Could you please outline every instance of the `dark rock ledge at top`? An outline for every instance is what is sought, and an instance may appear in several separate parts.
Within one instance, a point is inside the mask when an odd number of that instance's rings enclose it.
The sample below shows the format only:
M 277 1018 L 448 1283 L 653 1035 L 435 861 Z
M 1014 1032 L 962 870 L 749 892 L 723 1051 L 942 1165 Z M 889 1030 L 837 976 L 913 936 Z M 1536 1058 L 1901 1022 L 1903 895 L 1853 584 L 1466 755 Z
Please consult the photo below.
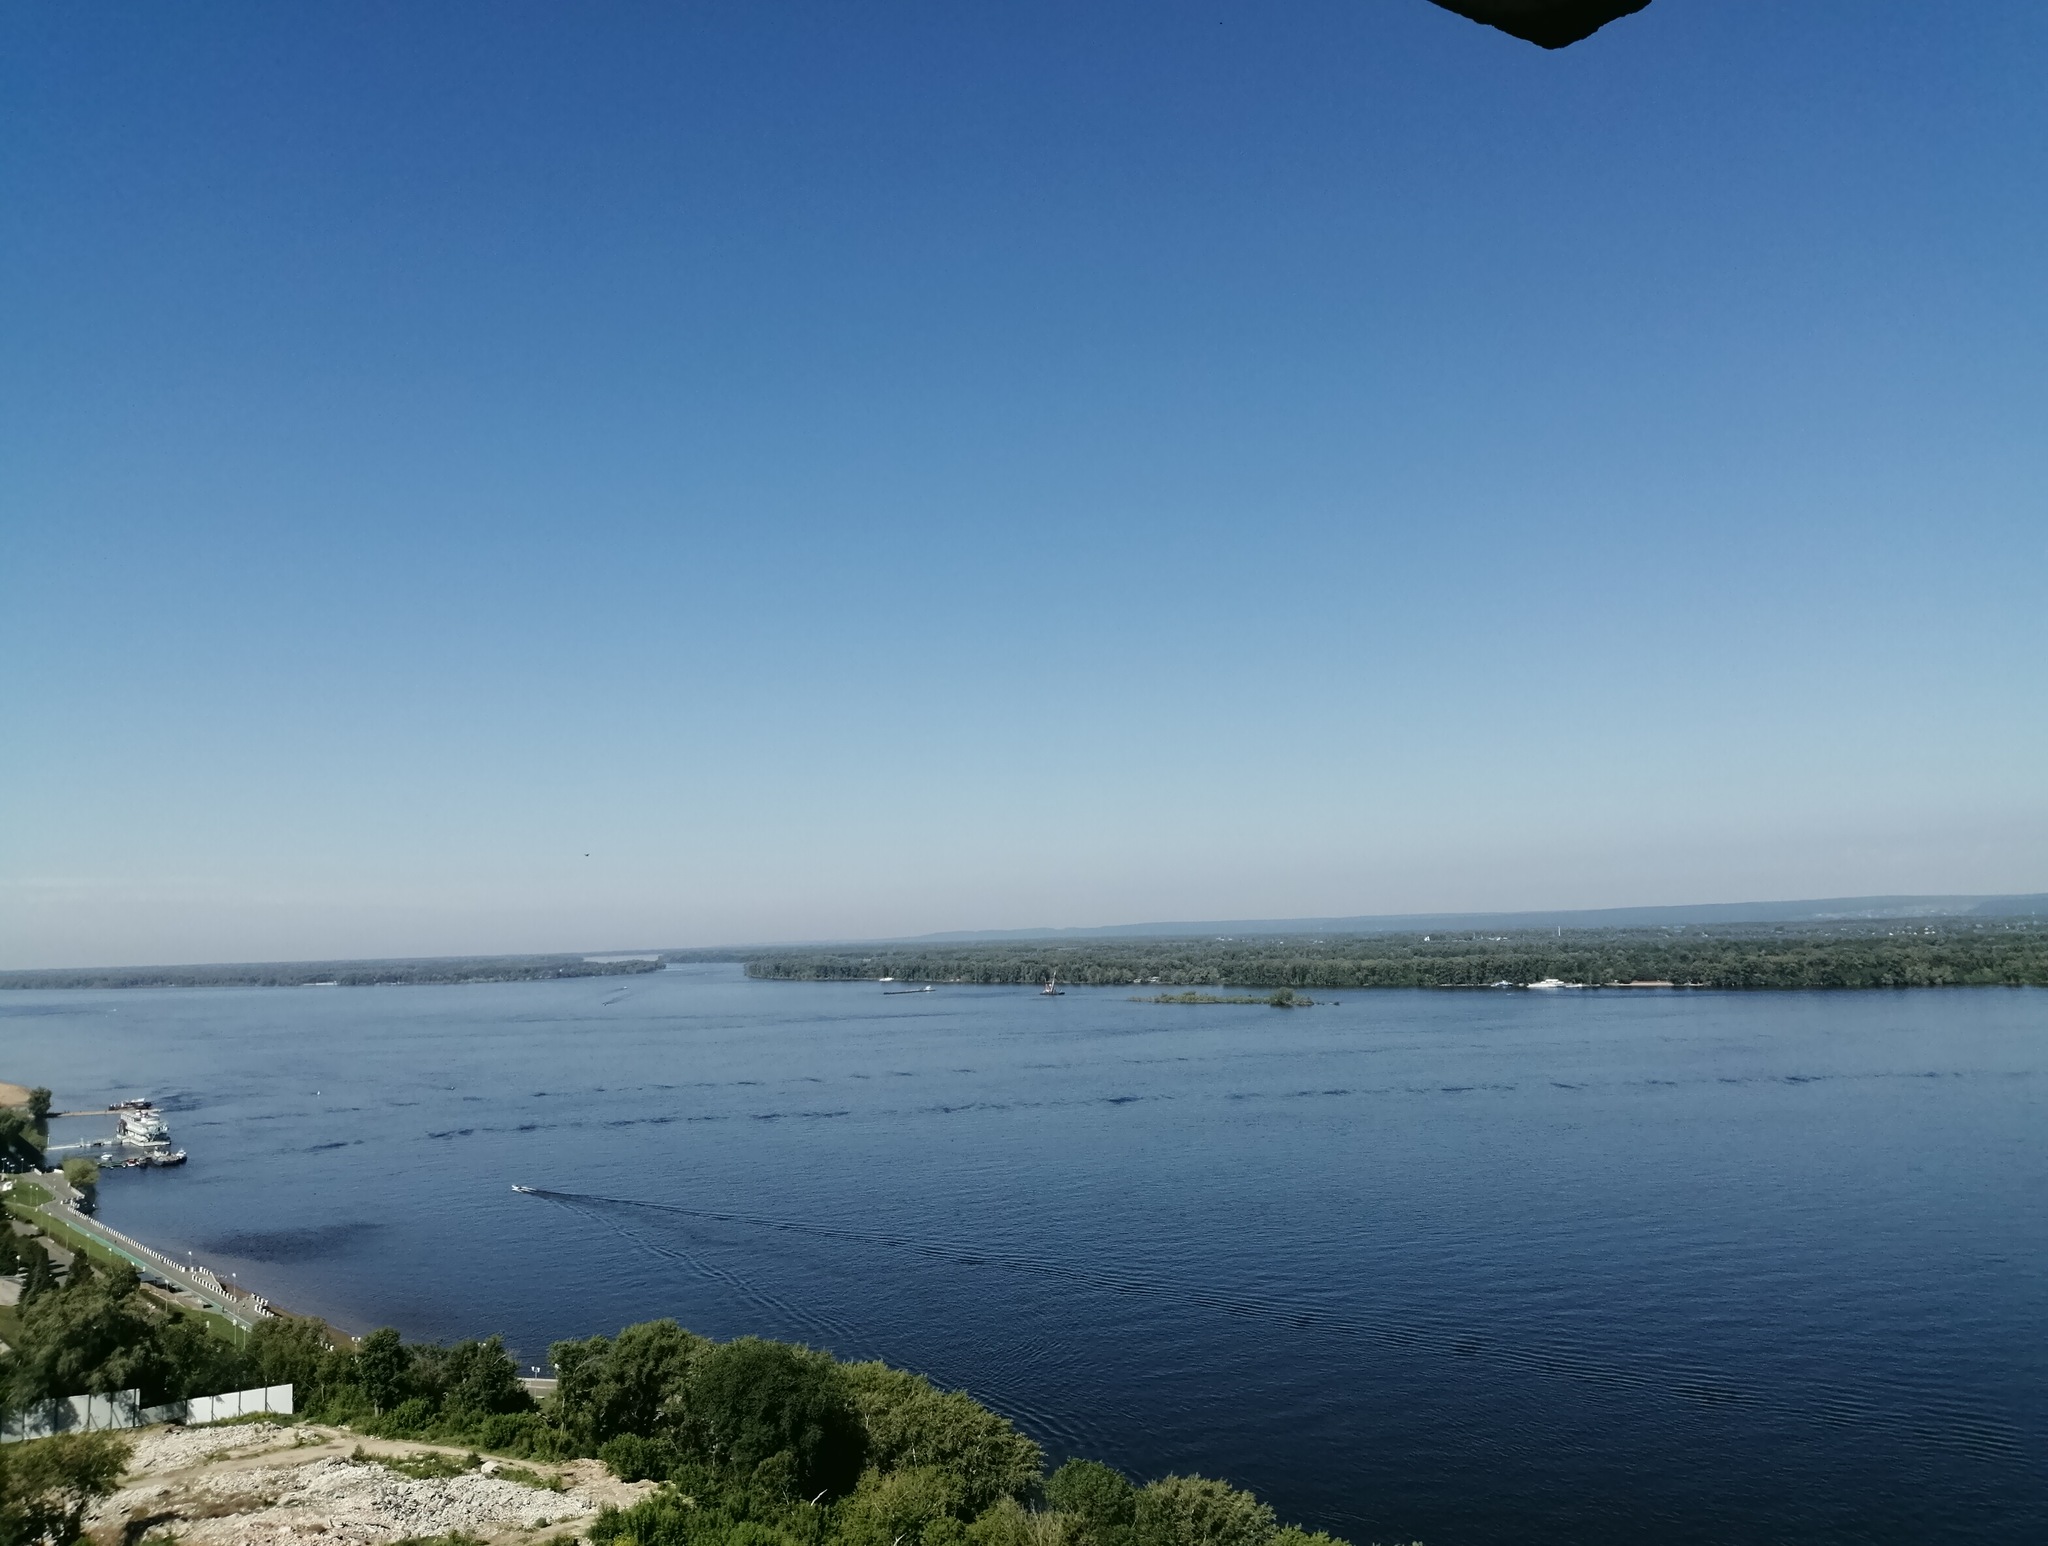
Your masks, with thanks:
M 1585 38 L 1610 21 L 1645 8 L 1650 0 L 1433 0 L 1443 8 L 1550 49 L 1561 48 Z

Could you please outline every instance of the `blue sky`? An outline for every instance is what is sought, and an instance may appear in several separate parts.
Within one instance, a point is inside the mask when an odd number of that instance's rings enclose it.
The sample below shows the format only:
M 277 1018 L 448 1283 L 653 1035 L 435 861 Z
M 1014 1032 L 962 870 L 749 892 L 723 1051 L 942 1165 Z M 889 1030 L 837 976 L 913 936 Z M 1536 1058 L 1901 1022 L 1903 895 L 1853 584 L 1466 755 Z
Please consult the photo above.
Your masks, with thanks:
M 1119 921 L 2048 888 L 2048 14 L 2024 0 L 1946 7 L 1663 0 L 1568 51 L 1547 54 L 1414 0 L 995 6 L 927 4 L 15 6 L 0 17 L 0 694 L 0 965 L 665 945 Z

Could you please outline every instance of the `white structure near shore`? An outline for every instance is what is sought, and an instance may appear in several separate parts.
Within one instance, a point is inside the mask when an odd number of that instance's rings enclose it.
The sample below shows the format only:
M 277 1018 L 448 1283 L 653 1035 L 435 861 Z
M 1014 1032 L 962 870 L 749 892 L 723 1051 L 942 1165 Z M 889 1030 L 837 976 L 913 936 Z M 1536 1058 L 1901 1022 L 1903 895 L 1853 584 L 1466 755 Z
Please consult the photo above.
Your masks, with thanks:
M 139 1389 L 104 1395 L 81 1395 L 47 1401 L 0 1419 L 0 1443 L 18 1442 L 65 1433 L 131 1429 L 163 1423 L 196 1425 L 254 1414 L 293 1414 L 294 1386 L 288 1384 L 211 1396 L 193 1397 L 156 1406 L 143 1407 Z

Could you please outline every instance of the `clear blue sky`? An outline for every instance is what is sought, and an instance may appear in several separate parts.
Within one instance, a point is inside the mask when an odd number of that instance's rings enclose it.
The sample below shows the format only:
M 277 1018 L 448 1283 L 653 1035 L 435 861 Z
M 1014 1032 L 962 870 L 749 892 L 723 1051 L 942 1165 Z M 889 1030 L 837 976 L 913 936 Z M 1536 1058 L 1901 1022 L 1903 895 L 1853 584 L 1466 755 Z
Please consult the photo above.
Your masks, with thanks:
M 0 14 L 0 801 L 0 965 L 199 960 L 683 944 L 1118 921 L 2048 888 L 2048 11 L 2029 0 L 1877 7 L 1864 0 L 1663 0 L 1565 53 L 1545 53 L 1416 1 L 576 5 L 13 5 Z

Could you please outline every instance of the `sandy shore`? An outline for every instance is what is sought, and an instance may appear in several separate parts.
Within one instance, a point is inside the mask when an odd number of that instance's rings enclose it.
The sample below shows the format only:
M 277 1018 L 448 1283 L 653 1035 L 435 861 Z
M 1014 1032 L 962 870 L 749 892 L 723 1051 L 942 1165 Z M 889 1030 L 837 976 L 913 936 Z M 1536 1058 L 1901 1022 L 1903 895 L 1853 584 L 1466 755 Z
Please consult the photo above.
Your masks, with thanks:
M 29 1088 L 6 1082 L 0 1082 L 0 1107 L 15 1106 L 25 1106 L 28 1102 L 30 1093 Z

